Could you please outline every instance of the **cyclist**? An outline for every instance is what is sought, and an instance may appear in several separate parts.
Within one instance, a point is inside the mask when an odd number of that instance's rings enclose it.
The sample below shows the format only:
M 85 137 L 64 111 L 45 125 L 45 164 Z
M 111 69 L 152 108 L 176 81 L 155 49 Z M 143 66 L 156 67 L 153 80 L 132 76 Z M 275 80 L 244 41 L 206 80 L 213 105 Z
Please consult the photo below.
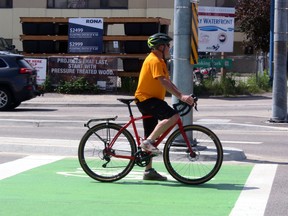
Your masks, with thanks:
M 143 119 L 144 134 L 146 139 L 141 144 L 141 148 L 147 151 L 149 151 L 156 155 L 161 154 L 160 150 L 153 145 L 158 137 L 171 126 L 175 124 L 179 117 L 178 113 L 164 101 L 166 92 L 167 91 L 175 96 L 182 101 L 191 105 L 195 104 L 193 98 L 189 95 L 184 94 L 171 82 L 167 68 L 166 61 L 170 56 L 169 49 L 172 38 L 163 33 L 156 33 L 148 38 L 147 44 L 151 51 L 144 61 L 141 69 L 137 88 L 135 93 L 135 97 L 137 100 L 136 104 L 142 115 L 149 115 L 154 116 L 151 118 Z M 163 181 L 167 180 L 167 177 L 161 175 L 152 168 L 152 160 L 146 167 L 143 178 L 145 180 L 154 180 Z

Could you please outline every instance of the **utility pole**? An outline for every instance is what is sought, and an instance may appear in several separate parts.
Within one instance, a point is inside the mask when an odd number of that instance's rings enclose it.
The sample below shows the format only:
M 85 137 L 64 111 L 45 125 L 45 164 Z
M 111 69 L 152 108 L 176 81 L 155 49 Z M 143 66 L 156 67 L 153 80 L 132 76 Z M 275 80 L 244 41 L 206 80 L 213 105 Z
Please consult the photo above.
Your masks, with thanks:
M 277 122 L 281 123 L 283 122 L 287 122 L 287 62 L 287 0 L 275 0 L 275 16 L 274 25 L 275 29 L 274 36 L 274 66 L 273 89 L 273 96 L 272 115 L 271 122 Z
M 274 56 L 274 16 L 275 0 L 270 0 L 270 40 L 269 57 L 269 75 L 270 79 L 269 81 L 272 87 L 273 78 Z
M 174 0 L 174 34 L 173 38 L 174 43 L 173 52 L 173 81 L 176 86 L 185 94 L 189 94 L 193 93 L 193 65 L 190 64 L 191 44 L 190 39 L 191 41 L 191 25 L 192 19 L 191 4 L 191 0 Z M 186 115 L 183 119 L 184 125 L 192 124 L 193 118 L 191 113 Z M 177 98 L 173 96 L 172 98 L 172 102 L 175 103 L 177 102 Z

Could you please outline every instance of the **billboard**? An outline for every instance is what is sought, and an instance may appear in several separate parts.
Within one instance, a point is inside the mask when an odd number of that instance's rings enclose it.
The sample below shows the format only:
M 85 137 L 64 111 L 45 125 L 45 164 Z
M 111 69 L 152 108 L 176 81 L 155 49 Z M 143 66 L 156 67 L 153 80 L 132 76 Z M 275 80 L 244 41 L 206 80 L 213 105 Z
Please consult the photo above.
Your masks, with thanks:
M 118 61 L 116 57 L 101 56 L 66 56 L 64 57 L 54 56 L 48 58 L 48 74 L 53 85 L 58 85 L 62 82 L 69 81 L 82 77 L 83 77 L 91 84 L 96 84 L 104 90 L 113 90 L 117 85 L 117 78 L 118 66 L 117 68 Z
M 198 37 L 199 41 L 198 46 L 198 52 L 233 52 L 234 36 L 234 26 L 235 8 L 219 7 L 198 7 L 198 18 L 199 22 L 198 31 Z

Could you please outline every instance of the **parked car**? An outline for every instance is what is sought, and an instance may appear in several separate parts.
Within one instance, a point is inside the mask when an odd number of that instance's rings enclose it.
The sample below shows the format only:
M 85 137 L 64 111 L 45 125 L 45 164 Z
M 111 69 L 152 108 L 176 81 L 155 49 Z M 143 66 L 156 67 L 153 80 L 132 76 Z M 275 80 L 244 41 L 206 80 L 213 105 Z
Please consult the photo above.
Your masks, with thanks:
M 35 69 L 26 61 L 22 55 L 5 52 L 0 51 L 0 111 L 13 109 L 20 105 L 22 102 L 34 98 L 41 93 L 37 90 L 37 86 L 36 79 L 37 73 Z
M 16 53 L 19 52 L 15 49 L 15 45 L 9 45 L 4 38 L 0 37 L 0 51 L 7 51 L 12 53 Z

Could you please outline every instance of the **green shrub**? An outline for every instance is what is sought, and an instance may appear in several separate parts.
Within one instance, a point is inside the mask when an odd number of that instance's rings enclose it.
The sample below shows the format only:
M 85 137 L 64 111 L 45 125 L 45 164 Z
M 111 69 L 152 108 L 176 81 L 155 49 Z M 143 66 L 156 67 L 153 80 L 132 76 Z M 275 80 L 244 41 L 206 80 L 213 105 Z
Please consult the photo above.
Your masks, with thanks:
M 193 89 L 195 95 L 210 96 L 212 95 L 217 96 L 224 96 L 245 95 L 266 92 L 271 90 L 271 87 L 269 83 L 269 76 L 267 72 L 260 76 L 252 75 L 246 80 L 241 79 L 240 75 L 234 74 L 227 74 L 226 77 L 221 77 L 217 79 L 205 79 L 202 83 L 198 85 L 194 85 L 194 91 Z M 59 86 L 55 88 L 52 84 L 49 76 L 48 75 L 45 81 L 42 86 L 43 92 L 51 92 L 55 91 L 59 93 L 70 94 L 94 94 L 99 92 L 98 86 L 90 83 L 83 77 L 77 78 L 70 81 L 61 82 Z M 124 93 L 133 94 L 137 88 L 138 78 L 136 77 L 121 77 L 121 87 L 120 91 Z
M 132 77 L 122 77 L 121 80 L 121 92 L 129 93 L 130 94 L 135 92 L 137 87 L 138 82 L 138 78 Z
M 227 74 L 226 77 L 220 77 L 220 79 L 210 79 L 204 80 L 202 84 L 196 86 L 195 84 L 194 89 L 194 94 L 199 95 L 203 95 L 208 96 L 212 95 L 217 96 L 222 95 L 222 96 L 245 95 L 253 94 L 262 92 L 269 91 L 271 88 L 269 84 L 269 77 L 266 72 L 266 74 L 257 78 L 256 79 L 256 75 L 251 75 L 253 76 L 249 77 L 247 81 L 245 81 L 240 78 L 236 79 L 236 77 L 239 77 L 232 74 Z
M 41 86 L 41 88 L 43 91 L 44 92 L 52 92 L 54 91 L 54 87 L 52 85 L 51 78 L 48 76 L 46 76 L 46 78 L 44 82 Z
M 56 89 L 56 92 L 60 93 L 71 94 L 79 94 L 86 93 L 90 94 L 95 93 L 99 93 L 99 90 L 97 85 L 89 83 L 84 77 L 79 77 L 81 78 L 77 78 L 74 80 L 62 82 L 60 84 Z
M 203 82 L 204 88 L 206 92 L 203 94 L 208 95 L 215 95 L 213 96 L 220 95 L 228 96 L 230 95 L 234 95 L 237 93 L 236 82 L 234 78 L 229 76 L 225 77 L 221 77 L 220 79 L 216 79 L 212 80 L 213 79 L 204 80 Z
M 267 72 L 264 73 L 264 74 L 257 77 L 256 75 L 249 77 L 247 81 L 248 88 L 249 92 L 253 93 L 257 93 L 266 92 L 271 90 L 271 87 L 269 81 L 270 80 L 269 76 Z

